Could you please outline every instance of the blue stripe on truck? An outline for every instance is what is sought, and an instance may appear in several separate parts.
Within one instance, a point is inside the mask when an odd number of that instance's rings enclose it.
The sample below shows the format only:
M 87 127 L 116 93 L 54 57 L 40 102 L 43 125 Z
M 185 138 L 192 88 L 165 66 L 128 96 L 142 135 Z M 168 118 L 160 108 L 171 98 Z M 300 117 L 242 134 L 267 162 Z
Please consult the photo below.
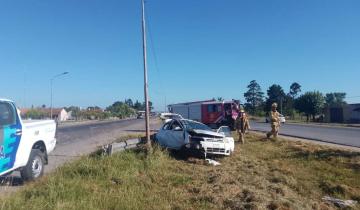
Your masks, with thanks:
M 2 132 L 3 140 L 3 144 L 1 145 L 2 149 L 0 157 L 0 173 L 10 169 L 13 168 L 16 159 L 16 155 L 19 145 L 21 138 L 21 136 L 19 136 L 15 135 L 16 131 L 17 130 L 21 130 L 21 125 L 19 121 L 19 119 L 17 119 L 17 125 L 8 127 L 5 127 Z

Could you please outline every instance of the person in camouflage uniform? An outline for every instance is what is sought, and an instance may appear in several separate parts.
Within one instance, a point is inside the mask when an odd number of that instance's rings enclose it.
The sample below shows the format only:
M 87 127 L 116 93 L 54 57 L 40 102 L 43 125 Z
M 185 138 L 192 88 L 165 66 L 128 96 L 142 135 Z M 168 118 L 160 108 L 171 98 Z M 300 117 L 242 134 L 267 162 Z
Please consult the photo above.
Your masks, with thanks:
M 270 119 L 271 127 L 271 131 L 266 134 L 267 138 L 270 138 L 272 136 L 275 138 L 277 138 L 279 130 L 280 124 L 279 112 L 275 109 L 277 109 L 277 103 L 273 103 L 271 109 Z
M 244 124 L 245 133 L 249 133 L 247 132 L 251 129 L 250 126 L 249 120 L 247 115 L 244 111 L 244 118 L 245 126 Z
M 241 108 L 235 121 L 235 129 L 236 129 L 239 136 L 239 140 L 243 145 L 245 142 L 244 136 L 245 134 L 246 128 L 249 127 L 248 121 L 247 118 L 246 113 L 245 113 L 243 108 Z

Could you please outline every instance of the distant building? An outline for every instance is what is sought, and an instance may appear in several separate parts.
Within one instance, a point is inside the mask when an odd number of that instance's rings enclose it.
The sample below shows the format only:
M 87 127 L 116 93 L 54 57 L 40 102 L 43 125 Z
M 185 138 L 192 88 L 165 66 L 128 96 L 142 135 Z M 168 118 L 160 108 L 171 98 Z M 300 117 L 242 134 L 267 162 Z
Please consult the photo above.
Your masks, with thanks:
M 336 123 L 360 123 L 360 103 L 355 103 L 357 104 L 348 104 L 337 106 L 333 106 L 325 108 L 325 116 L 324 120 L 325 122 Z
M 52 119 L 59 121 L 67 121 L 69 118 L 70 117 L 67 111 L 63 108 L 55 108 L 57 109 L 53 109 L 53 114 Z M 49 111 L 49 116 L 50 114 L 50 109 Z

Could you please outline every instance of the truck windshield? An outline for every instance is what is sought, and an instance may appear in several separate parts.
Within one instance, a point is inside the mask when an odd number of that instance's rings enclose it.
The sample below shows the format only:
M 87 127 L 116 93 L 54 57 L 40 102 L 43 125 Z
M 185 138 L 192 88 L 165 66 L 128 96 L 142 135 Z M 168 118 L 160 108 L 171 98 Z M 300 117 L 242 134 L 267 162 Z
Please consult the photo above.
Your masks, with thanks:
M 184 120 L 182 122 L 185 126 L 187 129 L 194 130 L 194 129 L 205 130 L 211 131 L 213 130 L 209 127 L 201 123 L 196 122 L 192 121 Z

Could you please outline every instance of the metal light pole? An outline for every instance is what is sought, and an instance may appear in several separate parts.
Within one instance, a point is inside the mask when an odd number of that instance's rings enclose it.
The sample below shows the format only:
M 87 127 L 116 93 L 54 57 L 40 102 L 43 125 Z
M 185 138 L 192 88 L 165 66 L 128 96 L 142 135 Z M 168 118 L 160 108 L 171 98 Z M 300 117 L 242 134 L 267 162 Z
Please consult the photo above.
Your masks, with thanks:
M 50 80 L 51 97 L 50 110 L 50 119 L 54 118 L 53 117 L 53 80 L 61 76 L 68 74 L 70 72 L 63 72 L 63 73 L 53 76 Z
M 143 50 L 143 55 L 144 75 L 144 87 L 145 107 L 145 119 L 146 137 L 147 145 L 148 149 L 151 149 L 150 135 L 149 116 L 149 109 L 148 90 L 148 83 L 147 66 L 147 62 L 146 43 L 146 36 L 145 17 L 145 4 L 144 0 L 141 0 L 142 8 L 142 30 Z

